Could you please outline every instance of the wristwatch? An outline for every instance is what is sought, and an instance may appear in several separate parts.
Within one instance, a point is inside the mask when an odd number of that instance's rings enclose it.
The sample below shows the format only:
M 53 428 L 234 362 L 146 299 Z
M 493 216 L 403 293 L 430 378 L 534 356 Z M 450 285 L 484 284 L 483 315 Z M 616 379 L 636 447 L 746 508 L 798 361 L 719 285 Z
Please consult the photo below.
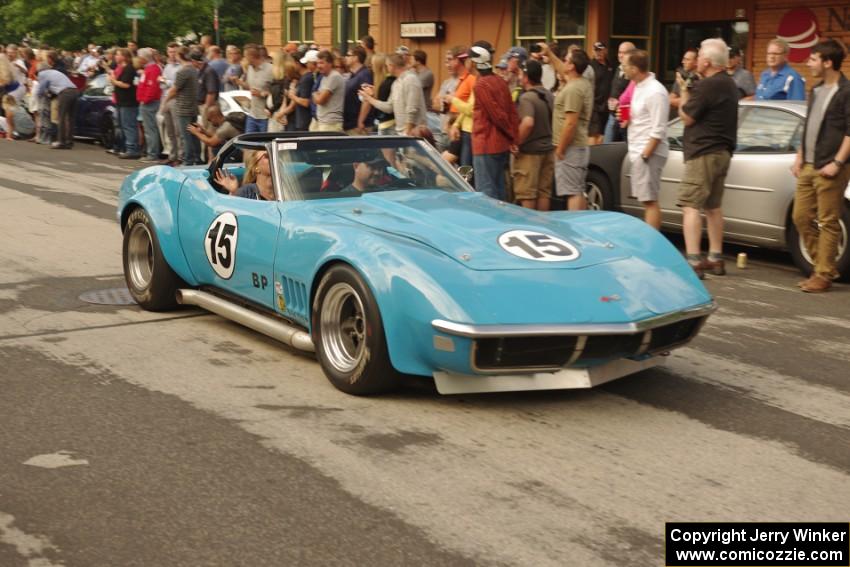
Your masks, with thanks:
M 845 165 L 845 161 L 842 161 L 838 159 L 835 159 L 831 162 L 835 164 L 836 164 L 839 168 L 844 166 Z

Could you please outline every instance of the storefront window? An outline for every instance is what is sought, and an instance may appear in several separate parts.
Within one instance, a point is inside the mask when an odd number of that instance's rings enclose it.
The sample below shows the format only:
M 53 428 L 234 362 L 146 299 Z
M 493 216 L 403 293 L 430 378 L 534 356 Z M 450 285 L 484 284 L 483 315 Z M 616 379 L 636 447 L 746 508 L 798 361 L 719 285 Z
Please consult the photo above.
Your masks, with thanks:
M 300 43 L 309 42 L 313 41 L 313 21 L 314 9 L 312 3 L 306 3 L 299 5 L 294 5 L 290 3 L 287 6 L 285 13 L 285 26 L 286 41 Z
M 369 5 L 368 0 L 349 0 L 348 13 L 348 40 L 349 46 L 357 43 L 358 40 L 369 33 Z M 338 44 L 342 41 L 342 29 L 341 25 L 342 19 L 342 8 L 341 4 L 337 4 L 336 11 L 336 18 L 334 26 L 336 31 L 336 40 Z
M 587 0 L 516 0 L 516 9 L 515 36 L 519 44 L 527 47 L 534 43 L 544 41 L 548 42 L 556 41 L 563 46 L 573 43 L 584 46 L 586 30 Z
M 666 24 L 662 26 L 661 65 L 658 75 L 659 80 L 669 85 L 674 82 L 676 69 L 681 65 L 682 56 L 687 48 L 698 48 L 703 40 L 709 38 L 721 38 L 731 47 L 737 47 L 746 53 L 749 34 L 749 24 L 745 21 L 721 21 L 719 22 L 701 22 Z
M 616 54 L 620 44 L 627 41 L 632 43 L 639 49 L 650 51 L 654 5 L 654 0 L 611 0 L 612 15 L 609 54 L 613 54 L 611 62 L 616 62 Z

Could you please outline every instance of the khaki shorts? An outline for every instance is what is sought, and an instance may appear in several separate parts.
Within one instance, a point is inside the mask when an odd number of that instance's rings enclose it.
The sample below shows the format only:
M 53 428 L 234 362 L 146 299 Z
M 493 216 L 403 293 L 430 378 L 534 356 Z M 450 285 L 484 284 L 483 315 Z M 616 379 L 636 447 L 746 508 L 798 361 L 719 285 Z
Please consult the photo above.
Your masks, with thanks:
M 554 152 L 548 152 L 544 154 L 518 154 L 514 159 L 512 172 L 514 199 L 518 201 L 523 200 L 533 200 L 539 197 L 551 197 L 554 174 Z
M 721 208 L 725 179 L 730 165 L 731 155 L 728 151 L 722 150 L 698 156 L 689 160 L 685 161 L 683 174 L 678 191 L 677 206 L 711 210 Z
M 321 123 L 317 123 L 316 131 L 323 132 L 344 132 L 342 123 L 335 123 L 329 124 Z

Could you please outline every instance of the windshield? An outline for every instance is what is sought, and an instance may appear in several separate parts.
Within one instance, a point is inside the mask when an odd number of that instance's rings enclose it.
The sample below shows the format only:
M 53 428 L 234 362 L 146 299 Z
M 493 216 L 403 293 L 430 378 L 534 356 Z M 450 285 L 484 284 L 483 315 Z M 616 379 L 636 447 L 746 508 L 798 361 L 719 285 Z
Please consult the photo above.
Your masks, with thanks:
M 471 189 L 436 152 L 422 140 L 378 136 L 370 138 L 332 139 L 315 139 L 279 143 L 277 167 L 286 200 L 299 200 L 359 197 L 365 193 L 405 190 L 438 190 L 450 192 L 470 191 Z

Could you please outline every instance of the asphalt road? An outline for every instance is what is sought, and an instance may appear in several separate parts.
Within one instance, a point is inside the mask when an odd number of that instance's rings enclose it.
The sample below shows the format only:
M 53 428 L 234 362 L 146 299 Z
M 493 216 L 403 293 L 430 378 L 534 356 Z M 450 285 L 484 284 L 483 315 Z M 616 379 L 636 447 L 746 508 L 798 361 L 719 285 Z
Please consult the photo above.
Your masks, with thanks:
M 215 316 L 194 309 L 156 315 L 132 306 L 97 306 L 78 299 L 82 292 L 121 287 L 121 237 L 113 212 L 118 184 L 133 165 L 107 155 L 97 146 L 78 143 L 73 151 L 52 151 L 34 144 L 0 140 L 0 565 L 4 567 L 267 565 L 662 565 L 665 521 L 849 521 L 850 495 L 850 285 L 820 296 L 802 295 L 793 285 L 799 278 L 787 255 L 750 250 L 750 267 L 705 281 L 721 306 L 695 342 L 671 355 L 666 365 L 594 390 L 442 397 L 422 383 L 381 398 L 353 398 L 336 391 L 323 376 L 315 360 Z

